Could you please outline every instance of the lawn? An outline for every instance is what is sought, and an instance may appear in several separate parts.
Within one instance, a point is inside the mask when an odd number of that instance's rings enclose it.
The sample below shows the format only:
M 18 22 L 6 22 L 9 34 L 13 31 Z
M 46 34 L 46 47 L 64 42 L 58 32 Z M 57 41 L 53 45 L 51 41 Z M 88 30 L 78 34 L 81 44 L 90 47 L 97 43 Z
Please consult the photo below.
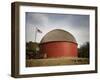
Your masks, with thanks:
M 74 65 L 85 64 L 89 64 L 89 59 L 87 58 L 75 58 L 77 57 L 73 58 L 64 57 L 60 58 L 55 58 L 41 59 L 27 59 L 26 62 L 26 67 L 30 67 L 43 66 L 50 66 L 63 65 Z

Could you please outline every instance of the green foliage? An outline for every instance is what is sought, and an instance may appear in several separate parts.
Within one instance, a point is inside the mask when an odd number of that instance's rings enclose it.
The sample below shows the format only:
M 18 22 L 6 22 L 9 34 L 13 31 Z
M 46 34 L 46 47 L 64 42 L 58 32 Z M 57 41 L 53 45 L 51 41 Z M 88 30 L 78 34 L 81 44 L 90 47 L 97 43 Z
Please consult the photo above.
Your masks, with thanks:
M 40 54 L 39 47 L 39 43 L 34 42 L 30 41 L 31 42 L 27 42 L 26 45 L 26 59 L 37 59 L 42 58 L 42 54 Z
M 28 43 L 26 43 L 26 51 L 33 51 L 35 53 L 36 52 L 36 48 L 39 48 L 39 44 L 37 43 L 31 42 L 31 41 Z
M 86 42 L 85 44 L 81 46 L 78 50 L 78 57 L 87 58 L 89 58 L 89 42 Z

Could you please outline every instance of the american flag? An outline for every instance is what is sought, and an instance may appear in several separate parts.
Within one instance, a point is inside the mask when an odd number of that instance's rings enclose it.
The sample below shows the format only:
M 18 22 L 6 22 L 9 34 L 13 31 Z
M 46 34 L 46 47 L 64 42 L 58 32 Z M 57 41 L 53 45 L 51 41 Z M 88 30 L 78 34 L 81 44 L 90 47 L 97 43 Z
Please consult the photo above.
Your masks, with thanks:
M 37 28 L 37 32 L 42 33 L 42 31 L 41 30 Z

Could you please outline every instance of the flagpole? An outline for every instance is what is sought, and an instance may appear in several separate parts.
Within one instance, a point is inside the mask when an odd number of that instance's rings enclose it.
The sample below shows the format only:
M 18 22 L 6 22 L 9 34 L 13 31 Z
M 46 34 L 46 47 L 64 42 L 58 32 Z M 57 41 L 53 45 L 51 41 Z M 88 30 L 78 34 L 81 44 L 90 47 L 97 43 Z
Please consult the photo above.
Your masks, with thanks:
M 36 41 L 37 31 L 37 27 L 35 27 L 35 43 Z
M 34 42 L 36 42 L 37 34 L 37 32 L 41 33 L 43 32 L 36 27 L 34 27 L 34 33 L 35 31 L 34 35 L 35 34 L 34 38 Z

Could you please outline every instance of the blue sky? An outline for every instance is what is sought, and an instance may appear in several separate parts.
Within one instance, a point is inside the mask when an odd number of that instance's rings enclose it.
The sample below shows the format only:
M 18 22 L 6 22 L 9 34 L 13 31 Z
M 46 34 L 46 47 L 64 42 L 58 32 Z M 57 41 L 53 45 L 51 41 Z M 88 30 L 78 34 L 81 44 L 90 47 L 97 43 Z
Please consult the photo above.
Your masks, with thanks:
M 89 41 L 89 15 L 84 15 L 68 14 L 61 14 L 45 13 L 38 13 L 30 12 L 26 12 L 26 29 L 25 27 L 26 31 L 26 42 L 33 41 L 34 43 L 35 37 L 35 29 L 36 27 L 42 31 L 42 33 L 37 33 L 36 42 L 40 42 L 43 36 L 50 31 L 54 29 L 61 29 L 65 30 L 69 32 L 75 37 L 78 44 L 78 48 L 79 47 L 86 42 Z

